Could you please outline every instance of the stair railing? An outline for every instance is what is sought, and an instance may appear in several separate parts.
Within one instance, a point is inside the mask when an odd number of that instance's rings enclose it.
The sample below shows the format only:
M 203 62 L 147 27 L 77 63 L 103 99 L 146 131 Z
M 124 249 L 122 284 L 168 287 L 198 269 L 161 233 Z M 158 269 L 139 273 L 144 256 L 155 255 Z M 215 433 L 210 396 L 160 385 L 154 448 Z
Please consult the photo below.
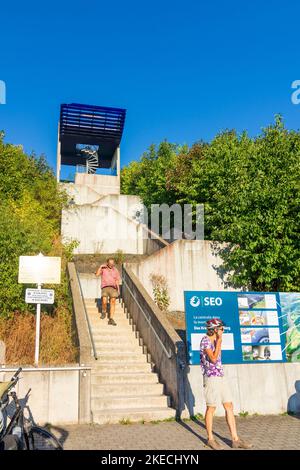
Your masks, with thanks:
M 135 295 L 130 288 L 125 279 L 125 276 L 122 276 L 122 286 L 125 285 L 127 289 L 134 301 L 137 305 L 148 323 L 149 327 L 151 328 L 159 343 L 169 359 L 171 359 L 173 355 L 172 351 L 171 350 L 166 348 L 156 331 L 151 322 L 151 318 L 150 315 L 147 315 L 143 308 L 140 304 Z
M 172 401 L 172 405 L 176 410 L 177 417 L 180 417 L 181 413 L 185 407 L 184 401 L 185 397 L 186 351 L 185 343 L 180 337 L 145 289 L 137 277 L 130 268 L 130 265 L 126 264 L 122 266 L 122 301 L 128 312 L 138 334 L 151 357 L 151 361 L 154 366 L 154 369 L 158 374 L 160 381 L 164 384 L 166 394 L 170 396 Z
M 90 340 L 92 345 L 93 353 L 94 358 L 97 360 L 98 358 L 97 351 L 93 337 L 91 326 L 88 315 L 84 298 L 82 287 L 79 275 L 76 266 L 75 269 L 78 281 L 80 293 L 83 304 L 85 316 L 87 322 Z

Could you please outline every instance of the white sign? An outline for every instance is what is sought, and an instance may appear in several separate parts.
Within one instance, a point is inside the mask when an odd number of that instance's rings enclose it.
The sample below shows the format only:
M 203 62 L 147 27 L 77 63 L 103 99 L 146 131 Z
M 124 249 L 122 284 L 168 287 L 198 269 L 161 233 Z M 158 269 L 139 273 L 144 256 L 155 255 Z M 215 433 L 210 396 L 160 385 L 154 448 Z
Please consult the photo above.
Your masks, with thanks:
M 40 284 L 59 284 L 61 280 L 61 257 L 50 257 L 40 254 L 36 256 L 19 256 L 19 268 L 18 283 L 31 284 L 29 283 Z
M 27 288 L 26 291 L 25 302 L 27 303 L 42 304 L 53 304 L 54 302 L 54 290 L 52 289 L 35 289 Z
M 232 333 L 223 333 L 222 338 L 222 345 L 221 349 L 224 350 L 234 350 L 234 337 Z M 194 351 L 199 351 L 200 353 L 200 344 L 201 340 L 205 334 L 206 333 L 192 333 L 191 336 L 191 349 Z

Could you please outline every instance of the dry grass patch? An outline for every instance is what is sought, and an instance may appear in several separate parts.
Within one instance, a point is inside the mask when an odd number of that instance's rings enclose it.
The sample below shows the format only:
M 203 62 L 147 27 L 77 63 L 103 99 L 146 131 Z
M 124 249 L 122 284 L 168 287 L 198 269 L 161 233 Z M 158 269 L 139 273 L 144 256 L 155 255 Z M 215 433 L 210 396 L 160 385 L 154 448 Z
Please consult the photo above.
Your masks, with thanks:
M 77 353 L 77 349 L 74 345 L 71 324 L 71 320 L 60 314 L 50 315 L 42 313 L 41 318 L 40 358 L 40 362 L 44 364 L 62 364 L 76 362 Z M 35 315 L 31 313 L 16 313 L 7 318 L 0 318 L 0 339 L 6 344 L 6 364 L 33 364 L 34 360 L 35 336 Z

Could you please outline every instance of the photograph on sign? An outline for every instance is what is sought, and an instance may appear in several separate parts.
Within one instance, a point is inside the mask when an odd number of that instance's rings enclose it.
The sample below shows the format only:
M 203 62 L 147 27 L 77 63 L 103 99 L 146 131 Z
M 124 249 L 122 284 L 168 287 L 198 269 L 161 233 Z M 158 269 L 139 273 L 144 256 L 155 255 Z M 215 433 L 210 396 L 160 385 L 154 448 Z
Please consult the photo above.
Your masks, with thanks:
M 282 361 L 283 356 L 282 355 L 281 345 L 261 345 L 259 346 L 242 346 L 243 361 Z
M 261 325 L 272 326 L 278 326 L 278 318 L 277 311 L 267 310 L 239 310 L 239 318 L 240 324 L 246 326 L 250 325 L 257 326 Z
M 241 343 L 250 343 L 254 344 L 265 343 L 280 343 L 281 339 L 280 338 L 280 332 L 279 328 L 255 328 L 251 329 L 247 328 L 241 328 Z

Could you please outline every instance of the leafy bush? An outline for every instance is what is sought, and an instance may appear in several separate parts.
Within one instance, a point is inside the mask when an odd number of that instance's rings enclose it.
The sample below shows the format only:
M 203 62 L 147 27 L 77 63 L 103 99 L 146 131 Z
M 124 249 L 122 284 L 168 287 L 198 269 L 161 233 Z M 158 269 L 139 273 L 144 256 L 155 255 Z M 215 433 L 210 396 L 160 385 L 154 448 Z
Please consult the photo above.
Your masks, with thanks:
M 63 246 L 60 236 L 61 210 L 67 202 L 67 195 L 59 189 L 54 175 L 43 156 L 38 158 L 34 155 L 29 156 L 24 153 L 22 147 L 4 143 L 4 134 L 0 133 L 0 245 L 0 338 L 6 343 L 7 353 L 7 361 L 25 362 L 32 362 L 33 358 L 32 341 L 32 336 L 29 332 L 29 326 L 34 331 L 34 318 L 35 306 L 25 303 L 25 288 L 30 286 L 18 284 L 18 273 L 19 255 L 36 255 L 41 251 L 45 256 L 62 256 L 62 281 L 60 285 L 42 287 L 55 288 L 55 302 L 53 306 L 42 306 L 41 337 L 48 338 L 46 342 L 49 346 L 48 352 L 40 356 L 49 362 L 61 362 L 75 360 L 76 350 L 72 343 L 71 312 L 71 306 L 66 275 L 66 262 L 71 259 L 75 241 Z M 51 330 L 57 332 L 51 338 Z
M 210 143 L 198 142 L 190 148 L 177 146 L 163 142 L 157 149 L 152 146 L 139 162 L 133 162 L 122 170 L 122 190 L 126 193 L 139 195 L 146 206 L 165 203 L 196 204 L 203 203 L 205 211 L 205 238 L 215 242 L 214 248 L 224 262 L 218 272 L 230 286 L 238 288 L 244 286 L 251 290 L 266 291 L 300 291 L 300 285 L 300 184 L 300 132 L 286 130 L 281 117 L 277 116 L 274 124 L 263 129 L 260 135 L 252 139 L 246 132 L 239 134 L 233 130 L 220 133 Z

